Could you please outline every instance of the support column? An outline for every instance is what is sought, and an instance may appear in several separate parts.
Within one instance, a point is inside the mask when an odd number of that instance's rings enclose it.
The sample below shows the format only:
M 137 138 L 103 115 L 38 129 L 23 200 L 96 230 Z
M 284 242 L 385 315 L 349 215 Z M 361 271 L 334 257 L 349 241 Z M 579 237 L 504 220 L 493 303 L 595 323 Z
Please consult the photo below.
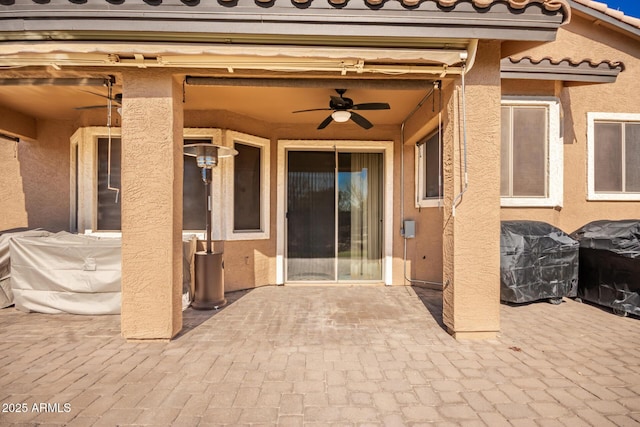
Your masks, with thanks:
M 180 84 L 168 71 L 141 69 L 123 71 L 122 140 L 122 307 L 121 326 L 122 334 L 126 339 L 143 340 L 169 340 L 182 329 L 181 295 L 182 291 L 182 220 L 183 147 L 183 115 Z
M 461 78 L 457 81 L 448 105 L 449 122 L 444 145 L 444 211 L 443 276 L 444 281 L 443 304 L 443 320 L 450 333 L 457 339 L 493 338 L 499 330 L 500 278 L 500 128 L 501 99 L 500 78 L 500 42 L 480 42 L 475 64 L 465 78 L 466 87 L 465 96 L 468 187 L 465 192 L 463 104 Z M 464 195 L 454 200 L 464 190 Z

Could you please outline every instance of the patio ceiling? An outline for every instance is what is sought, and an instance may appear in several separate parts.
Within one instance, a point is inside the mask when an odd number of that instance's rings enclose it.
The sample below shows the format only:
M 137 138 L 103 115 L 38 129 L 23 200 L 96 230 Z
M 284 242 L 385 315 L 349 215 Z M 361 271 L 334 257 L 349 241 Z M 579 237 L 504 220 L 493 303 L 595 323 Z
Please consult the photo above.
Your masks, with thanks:
M 221 85 L 215 86 L 185 85 L 184 100 L 185 115 L 194 110 L 224 110 L 272 124 L 302 124 L 307 123 L 315 127 L 327 115 L 326 111 L 292 114 L 297 110 L 328 107 L 330 95 L 336 95 L 334 89 L 350 85 L 337 83 L 335 88 L 324 85 L 304 87 L 270 87 L 256 85 L 241 86 Z M 107 96 L 107 88 L 103 86 L 63 85 L 0 85 L 0 107 L 39 119 L 78 121 L 84 117 L 106 121 L 107 99 L 98 95 Z M 419 85 L 425 87 L 412 87 L 404 89 L 390 88 L 357 87 L 349 88 L 345 96 L 353 99 L 355 103 L 378 102 L 388 102 L 392 110 L 382 111 L 366 111 L 366 117 L 376 125 L 399 125 L 432 86 L 428 80 L 420 80 Z M 104 105 L 104 108 L 81 110 L 76 108 Z M 123 92 L 121 86 L 117 85 L 112 89 L 114 94 Z
M 388 111 L 368 111 L 366 117 L 376 125 L 399 125 L 430 88 L 433 80 L 460 73 L 464 54 L 473 62 L 473 45 L 480 38 L 519 40 L 552 40 L 559 26 L 569 20 L 570 12 L 566 0 L 442 0 L 423 2 L 402 1 L 392 2 L 367 1 L 322 3 L 280 1 L 239 3 L 222 1 L 217 3 L 178 1 L 130 3 L 90 0 L 81 4 L 70 0 L 39 2 L 17 0 L 0 6 L 6 17 L 5 28 L 0 33 L 0 79 L 63 77 L 106 77 L 125 68 L 171 68 L 179 75 L 289 78 L 293 76 L 309 79 L 333 78 L 336 85 L 304 85 L 285 87 L 265 85 L 184 85 L 184 111 L 223 110 L 275 124 L 307 124 L 316 126 L 326 115 L 326 111 L 292 114 L 296 110 L 327 107 L 335 88 L 348 88 L 347 96 L 356 103 L 388 102 L 392 109 Z M 76 85 L 16 85 L 6 82 L 0 85 L 0 108 L 37 118 L 89 122 L 105 120 L 107 87 Z M 396 80 L 400 74 L 420 83 L 412 86 L 385 86 L 377 83 Z M 350 79 L 364 80 L 366 84 L 349 88 Z M 113 94 L 122 93 L 121 79 L 117 79 Z M 105 108 L 77 110 L 103 103 Z M 379 82 L 367 87 L 369 81 Z

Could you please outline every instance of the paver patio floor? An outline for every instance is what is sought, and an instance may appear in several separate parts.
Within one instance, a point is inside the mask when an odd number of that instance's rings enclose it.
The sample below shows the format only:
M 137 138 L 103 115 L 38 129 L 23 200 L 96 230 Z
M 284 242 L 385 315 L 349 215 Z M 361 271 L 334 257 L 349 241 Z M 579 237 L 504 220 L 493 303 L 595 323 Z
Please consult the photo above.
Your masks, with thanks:
M 517 306 L 501 305 L 501 331 L 497 339 L 486 341 L 455 341 L 441 326 L 441 293 L 421 288 L 369 286 L 289 287 L 265 287 L 226 295 L 232 303 L 217 312 L 185 310 L 183 332 L 170 343 L 127 343 L 120 335 L 119 316 L 91 316 L 28 314 L 9 308 L 0 311 L 0 424 L 105 426 L 126 425 L 256 425 L 307 426 L 326 425 L 597 426 L 640 426 L 640 319 L 619 317 L 597 307 L 568 300 L 557 306 L 543 302 Z

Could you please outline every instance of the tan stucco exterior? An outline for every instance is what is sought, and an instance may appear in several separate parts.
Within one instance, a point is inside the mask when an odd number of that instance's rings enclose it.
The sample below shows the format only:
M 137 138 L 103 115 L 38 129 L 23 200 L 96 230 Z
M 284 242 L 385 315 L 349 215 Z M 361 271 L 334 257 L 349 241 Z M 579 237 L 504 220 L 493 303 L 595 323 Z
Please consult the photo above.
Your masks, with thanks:
M 614 201 L 587 201 L 587 112 L 640 113 L 640 100 L 637 95 L 640 91 L 640 43 L 618 32 L 596 25 L 578 16 L 574 16 L 571 23 L 560 29 L 556 41 L 522 51 L 517 56 L 529 56 L 536 59 L 547 57 L 558 58 L 583 58 L 587 52 L 588 58 L 595 62 L 606 60 L 623 62 L 625 70 L 619 74 L 616 83 L 587 84 L 510 80 L 502 81 L 502 95 L 521 95 L 554 96 L 560 99 L 564 116 L 564 162 L 563 166 L 564 184 L 564 202 L 562 208 L 502 208 L 501 220 L 535 220 L 547 222 L 569 233 L 594 220 L 640 218 L 640 204 L 636 202 Z M 507 49 L 513 49 L 514 45 L 510 44 Z
M 170 339 L 182 329 L 181 299 L 182 287 L 182 212 L 183 134 L 182 105 L 180 101 L 180 83 L 168 72 L 147 73 L 132 70 L 124 75 L 124 89 L 129 99 L 123 106 L 122 147 L 122 335 L 128 339 Z
M 239 132 L 269 141 L 268 236 L 253 240 L 227 240 L 224 244 L 226 292 L 280 283 L 278 233 L 282 233 L 282 210 L 276 201 L 283 188 L 278 188 L 279 145 L 283 141 L 357 141 L 388 141 L 392 146 L 393 177 L 390 215 L 385 219 L 393 231 L 386 239 L 391 249 L 390 284 L 397 286 L 443 283 L 443 321 L 455 338 L 492 338 L 500 329 L 499 308 L 500 220 L 520 219 L 545 221 L 569 232 L 595 219 L 640 218 L 640 202 L 587 201 L 587 112 L 640 113 L 640 102 L 634 94 L 640 89 L 640 46 L 634 37 L 598 26 L 580 15 L 559 30 L 556 41 L 546 43 L 479 41 L 464 81 L 458 73 L 411 77 L 424 83 L 424 87 L 392 95 L 412 105 L 399 105 L 408 111 L 441 80 L 441 88 L 405 122 L 394 110 L 394 121 L 380 115 L 373 129 L 366 131 L 354 125 L 334 124 L 320 131 L 313 115 L 305 122 L 292 118 L 291 108 L 268 98 L 251 99 L 253 112 L 281 108 L 277 119 L 264 119 L 229 107 L 234 87 L 224 88 L 228 98 L 198 97 L 194 88 L 184 89 L 185 76 L 209 71 L 174 68 L 108 68 L 123 92 L 122 116 L 113 113 L 113 128 L 122 134 L 122 333 L 126 339 L 171 339 L 181 330 L 182 239 L 182 145 L 184 128 Z M 0 132 L 23 139 L 18 144 L 0 139 L 0 176 L 4 184 L 0 193 L 3 201 L 0 230 L 21 227 L 67 230 L 73 228 L 75 185 L 74 145 L 70 141 L 82 128 L 104 126 L 105 114 L 99 110 L 84 110 L 72 120 L 42 118 L 0 107 Z M 502 96 L 558 97 L 562 105 L 564 137 L 563 188 L 562 206 L 544 208 L 500 207 L 500 110 Z M 625 66 L 615 83 L 589 84 L 534 80 L 500 80 L 500 60 L 507 56 L 582 60 L 586 51 L 594 61 L 621 61 Z M 440 206 L 418 207 L 416 200 L 416 143 L 438 128 L 440 119 L 442 128 L 444 197 Z M 417 237 L 405 240 L 402 235 L 403 220 L 415 220 Z M 94 200 L 82 200 L 80 204 L 92 211 Z M 96 168 L 92 164 L 81 172 L 90 174 Z M 81 67 L 74 68 L 74 75 L 83 75 Z M 233 72 L 251 78 L 253 73 Z M 319 73 L 306 78 L 325 78 Z M 189 96 L 199 98 L 189 105 Z M 219 218 L 216 227 L 225 223 Z
M 69 230 L 69 206 L 70 173 L 69 132 L 73 131 L 72 123 L 47 120 L 32 120 L 37 133 L 33 139 L 25 138 L 22 133 L 16 133 L 24 138 L 18 143 L 2 140 L 2 181 L 3 203 L 7 203 L 0 218 L 0 229 L 7 229 L 20 227 L 37 228 L 45 228 L 52 231 Z
M 0 226 L 3 230 L 21 227 L 28 225 L 28 214 L 27 212 L 23 180 L 20 170 L 20 162 L 18 159 L 18 143 L 3 140 L 0 146 L 0 170 L 2 170 L 2 180 L 4 185 L 0 186 L 0 199 L 4 201 L 4 211 L 2 217 L 2 222 Z
M 453 117 L 461 117 L 466 109 L 466 120 L 456 120 L 449 124 L 444 146 L 444 230 L 443 267 L 444 289 L 443 302 L 444 324 L 458 338 L 484 338 L 494 336 L 499 329 L 499 245 L 500 119 L 500 82 L 498 62 L 500 51 L 499 42 L 481 43 L 475 67 L 467 76 L 465 94 L 457 86 L 448 102 L 448 109 Z

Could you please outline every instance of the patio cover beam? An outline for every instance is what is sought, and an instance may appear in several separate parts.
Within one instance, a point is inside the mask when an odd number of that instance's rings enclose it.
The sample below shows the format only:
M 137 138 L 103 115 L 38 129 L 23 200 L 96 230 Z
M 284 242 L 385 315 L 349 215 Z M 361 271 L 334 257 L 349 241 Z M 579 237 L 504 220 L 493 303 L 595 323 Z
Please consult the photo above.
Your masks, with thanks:
M 423 78 L 395 80 L 391 79 L 386 80 L 374 79 L 332 79 L 328 78 L 322 79 L 298 78 L 243 78 L 221 77 L 191 76 L 187 75 L 185 81 L 187 85 L 202 86 L 215 86 L 282 87 L 305 88 L 334 88 L 339 87 L 347 89 L 370 89 L 393 90 L 418 90 L 432 87 L 433 78 Z

